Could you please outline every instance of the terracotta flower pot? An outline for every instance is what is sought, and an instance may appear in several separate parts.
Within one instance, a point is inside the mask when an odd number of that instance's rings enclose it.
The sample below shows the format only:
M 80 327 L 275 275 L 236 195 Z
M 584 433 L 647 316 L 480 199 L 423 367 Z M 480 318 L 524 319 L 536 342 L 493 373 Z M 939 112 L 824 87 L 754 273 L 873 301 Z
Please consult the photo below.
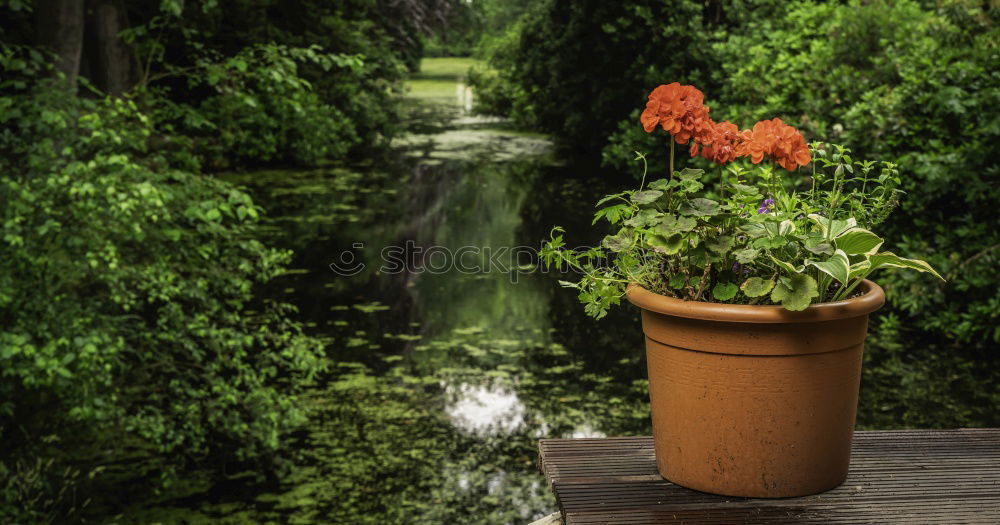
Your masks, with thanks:
M 866 280 L 860 287 L 864 295 L 840 302 L 817 304 L 797 313 L 778 306 L 734 305 L 685 301 L 656 294 L 636 285 L 629 286 L 627 299 L 642 309 L 642 325 L 645 332 L 656 459 L 660 475 L 679 485 L 701 491 L 730 496 L 759 497 L 792 497 L 822 492 L 840 485 L 847 475 L 857 404 L 863 348 L 869 314 L 884 305 L 884 291 L 876 284 Z

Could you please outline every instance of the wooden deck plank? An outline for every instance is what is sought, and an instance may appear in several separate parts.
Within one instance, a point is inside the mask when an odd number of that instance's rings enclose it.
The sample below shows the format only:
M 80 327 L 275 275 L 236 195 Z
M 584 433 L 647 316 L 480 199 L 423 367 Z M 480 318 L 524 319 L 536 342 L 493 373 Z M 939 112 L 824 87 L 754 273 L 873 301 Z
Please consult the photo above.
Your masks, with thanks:
M 716 496 L 679 487 L 663 479 L 656 470 L 652 439 L 648 437 L 569 439 L 544 439 L 539 442 L 540 466 L 556 496 L 566 524 L 620 523 L 625 524 L 736 524 L 899 523 L 1000 524 L 1000 429 L 960 429 L 946 430 L 863 431 L 855 433 L 850 474 L 842 486 L 822 494 L 798 498 L 772 499 L 753 499 Z

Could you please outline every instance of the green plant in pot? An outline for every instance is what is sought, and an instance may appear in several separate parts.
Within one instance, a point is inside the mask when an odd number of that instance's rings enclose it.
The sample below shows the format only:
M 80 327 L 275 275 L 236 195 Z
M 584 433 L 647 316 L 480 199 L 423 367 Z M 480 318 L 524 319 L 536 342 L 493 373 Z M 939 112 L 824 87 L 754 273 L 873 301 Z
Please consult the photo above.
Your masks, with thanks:
M 659 472 L 672 482 L 702 491 L 734 496 L 785 497 L 817 493 L 837 486 L 846 478 L 857 402 L 863 346 L 869 314 L 885 303 L 882 289 L 867 278 L 884 268 L 908 268 L 941 277 L 926 263 L 884 250 L 884 240 L 873 231 L 899 202 L 899 172 L 892 162 L 856 161 L 845 146 L 806 142 L 799 132 L 779 119 L 761 121 L 741 132 L 733 123 L 712 121 L 700 90 L 675 83 L 655 88 L 640 119 L 647 132 L 661 128 L 671 135 L 669 176 L 647 182 L 645 158 L 640 187 L 602 198 L 593 222 L 606 221 L 617 231 L 605 237 L 600 246 L 587 250 L 567 250 L 559 226 L 541 253 L 546 264 L 567 267 L 581 274 L 579 282 L 560 282 L 577 290 L 588 314 L 600 319 L 624 297 L 641 308 L 646 338 L 655 447 Z M 716 174 L 689 168 L 674 170 L 674 145 L 689 146 L 690 152 L 722 165 Z

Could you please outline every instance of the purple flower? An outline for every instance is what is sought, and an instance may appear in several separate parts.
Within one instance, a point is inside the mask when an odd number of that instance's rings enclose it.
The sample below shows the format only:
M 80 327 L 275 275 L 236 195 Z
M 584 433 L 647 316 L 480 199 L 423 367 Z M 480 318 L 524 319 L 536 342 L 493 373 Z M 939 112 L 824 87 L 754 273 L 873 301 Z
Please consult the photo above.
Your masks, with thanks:
M 732 272 L 738 274 L 740 273 L 740 269 L 742 268 L 742 272 L 744 276 L 748 276 L 751 272 L 752 273 L 750 268 L 743 265 L 738 262 L 734 262 L 731 268 Z
M 774 204 L 774 200 L 770 198 L 764 200 L 758 210 L 758 214 L 763 214 L 768 213 Z

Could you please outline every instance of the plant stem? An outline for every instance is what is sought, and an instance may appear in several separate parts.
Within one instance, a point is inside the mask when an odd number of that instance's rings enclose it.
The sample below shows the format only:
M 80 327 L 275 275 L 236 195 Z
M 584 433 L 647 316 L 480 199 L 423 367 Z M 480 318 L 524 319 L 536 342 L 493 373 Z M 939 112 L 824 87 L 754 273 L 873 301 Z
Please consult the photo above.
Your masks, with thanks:
M 670 150 L 669 173 L 669 179 L 672 179 L 672 177 L 674 170 L 675 150 L 674 152 L 675 146 L 675 141 L 670 138 Z
M 699 286 L 696 294 L 694 298 L 695 301 L 699 300 L 707 282 L 712 266 L 709 261 L 706 266 L 699 282 Z

